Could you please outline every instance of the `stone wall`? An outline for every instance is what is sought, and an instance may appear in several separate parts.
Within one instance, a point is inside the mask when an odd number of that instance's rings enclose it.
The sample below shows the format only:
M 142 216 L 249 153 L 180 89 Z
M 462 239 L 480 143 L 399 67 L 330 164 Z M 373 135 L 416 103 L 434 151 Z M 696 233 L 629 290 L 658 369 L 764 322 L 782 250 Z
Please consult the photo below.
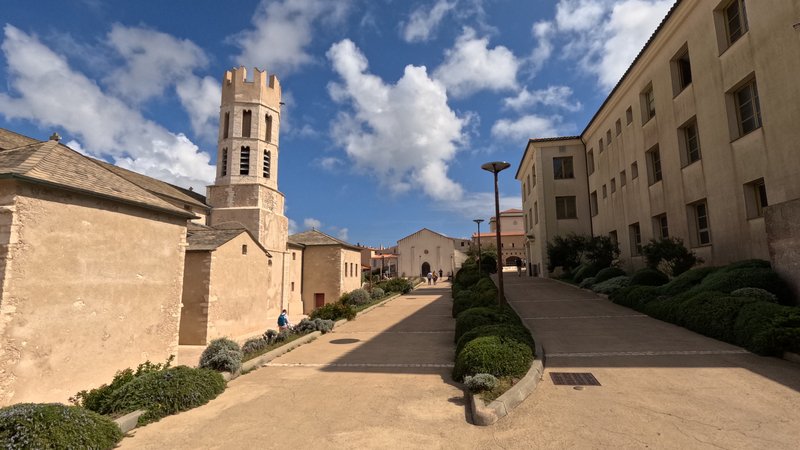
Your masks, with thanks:
M 765 212 L 766 231 L 770 257 L 773 267 L 786 281 L 790 283 L 794 291 L 796 302 L 800 299 L 800 199 L 782 203 L 768 207 Z

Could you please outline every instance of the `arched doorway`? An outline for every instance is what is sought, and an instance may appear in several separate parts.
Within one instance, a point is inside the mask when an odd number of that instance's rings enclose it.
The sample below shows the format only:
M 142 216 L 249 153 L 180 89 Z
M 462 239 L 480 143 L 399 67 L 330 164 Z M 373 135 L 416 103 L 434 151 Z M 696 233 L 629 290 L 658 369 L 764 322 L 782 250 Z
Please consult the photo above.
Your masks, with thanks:
M 427 276 L 427 274 L 431 272 L 430 264 L 428 262 L 424 262 L 421 267 L 421 274 L 423 277 Z
M 511 256 L 506 259 L 505 264 L 507 266 L 516 266 L 518 261 L 521 263 L 521 259 L 517 256 Z

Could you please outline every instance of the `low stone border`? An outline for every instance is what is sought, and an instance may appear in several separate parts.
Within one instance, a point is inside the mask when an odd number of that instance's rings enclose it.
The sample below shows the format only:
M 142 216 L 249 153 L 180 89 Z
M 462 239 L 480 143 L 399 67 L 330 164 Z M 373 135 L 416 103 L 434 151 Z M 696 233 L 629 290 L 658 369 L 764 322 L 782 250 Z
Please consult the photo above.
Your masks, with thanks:
M 147 411 L 141 410 L 137 410 L 113 420 L 118 426 L 121 430 L 123 434 L 128 432 L 137 427 L 138 423 L 138 418 Z
M 531 367 L 525 376 L 507 391 L 499 397 L 487 405 L 479 396 L 469 393 L 473 422 L 475 425 L 484 426 L 492 425 L 501 418 L 506 416 L 515 408 L 523 402 L 537 387 L 543 376 L 545 356 L 544 349 L 538 341 L 535 341 L 535 348 L 536 356 Z
M 783 356 L 782 354 L 783 359 L 787 360 L 788 361 L 800 364 L 800 354 L 798 354 L 791 352 L 784 352 Z

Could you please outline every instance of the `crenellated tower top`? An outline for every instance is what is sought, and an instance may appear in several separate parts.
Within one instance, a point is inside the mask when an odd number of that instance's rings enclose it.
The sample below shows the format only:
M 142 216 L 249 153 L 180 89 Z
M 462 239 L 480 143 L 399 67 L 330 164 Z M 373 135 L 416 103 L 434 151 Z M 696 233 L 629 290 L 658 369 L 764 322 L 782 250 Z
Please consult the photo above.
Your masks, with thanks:
M 274 75 L 268 75 L 267 72 L 254 67 L 252 80 L 247 79 L 247 69 L 242 66 L 232 69 L 225 72 L 222 85 L 222 103 L 239 102 L 258 103 L 267 105 L 278 111 L 281 100 L 281 89 L 279 79 Z

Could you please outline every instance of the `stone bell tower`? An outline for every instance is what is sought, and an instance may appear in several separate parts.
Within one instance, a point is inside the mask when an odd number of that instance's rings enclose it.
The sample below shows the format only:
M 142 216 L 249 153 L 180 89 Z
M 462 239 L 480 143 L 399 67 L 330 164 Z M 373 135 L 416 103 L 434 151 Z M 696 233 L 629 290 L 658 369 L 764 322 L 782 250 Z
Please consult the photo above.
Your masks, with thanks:
M 254 69 L 252 82 L 247 80 L 247 71 L 243 66 L 225 72 L 222 87 L 216 175 L 215 184 L 208 187 L 207 201 L 212 208 L 210 219 L 210 226 L 222 226 L 226 223 L 240 223 L 253 233 L 264 247 L 272 251 L 285 252 L 288 234 L 288 221 L 284 214 L 284 195 L 278 191 L 279 128 L 280 124 L 281 92 L 279 81 L 275 75 L 268 76 L 266 71 Z

